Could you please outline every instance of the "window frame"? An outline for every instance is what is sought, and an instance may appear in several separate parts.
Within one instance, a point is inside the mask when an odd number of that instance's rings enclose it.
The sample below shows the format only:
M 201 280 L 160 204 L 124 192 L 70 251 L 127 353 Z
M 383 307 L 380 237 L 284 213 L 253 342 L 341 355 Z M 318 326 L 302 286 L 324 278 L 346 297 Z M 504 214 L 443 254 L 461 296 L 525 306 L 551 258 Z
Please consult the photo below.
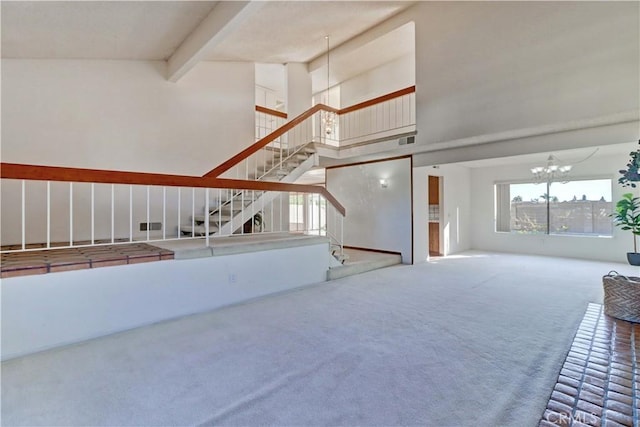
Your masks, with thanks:
M 498 230 L 498 213 L 499 207 L 498 186 L 508 184 L 535 184 L 531 179 L 523 178 L 518 179 L 498 180 L 493 181 L 494 193 L 494 223 L 493 232 L 501 234 L 516 234 L 524 236 L 564 237 L 581 238 L 602 238 L 609 239 L 614 237 L 614 228 L 613 226 L 611 234 L 606 234 L 584 233 L 580 234 L 576 233 L 560 233 L 550 232 L 550 207 L 549 200 L 544 201 L 547 207 L 547 231 L 540 233 L 533 233 L 529 234 L 521 233 L 514 233 L 514 230 L 504 231 Z M 617 179 L 614 175 L 608 174 L 598 174 L 600 175 L 583 176 L 583 175 L 572 177 L 566 182 L 601 180 L 609 180 L 611 185 L 611 193 L 612 213 L 615 209 L 615 202 L 616 196 L 614 183 Z M 549 193 L 550 187 L 547 182 L 542 182 L 538 184 Z M 562 185 L 562 182 L 552 180 L 551 184 L 555 184 Z M 509 208 L 511 201 L 511 197 L 509 197 Z

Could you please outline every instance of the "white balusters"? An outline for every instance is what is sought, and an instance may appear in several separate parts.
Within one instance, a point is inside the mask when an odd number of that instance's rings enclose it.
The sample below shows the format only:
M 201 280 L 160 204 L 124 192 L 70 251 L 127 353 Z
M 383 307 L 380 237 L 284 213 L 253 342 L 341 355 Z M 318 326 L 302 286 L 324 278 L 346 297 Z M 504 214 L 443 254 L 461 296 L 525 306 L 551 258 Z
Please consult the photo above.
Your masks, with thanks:
M 73 246 L 73 227 L 74 221 L 73 223 L 74 218 L 73 209 L 74 208 L 73 201 L 73 182 L 69 182 L 69 246 Z
M 210 246 L 210 207 L 209 190 L 207 187 L 205 190 L 205 207 L 204 211 L 205 229 L 205 242 L 206 246 Z
M 21 242 L 22 250 L 26 250 L 26 184 L 24 179 L 21 182 Z
M 95 184 L 91 182 L 91 245 L 95 245 Z
M 177 238 L 181 238 L 182 234 L 180 224 L 181 226 L 181 205 L 182 207 L 181 200 L 181 187 L 178 187 L 177 202 L 177 210 L 178 208 L 177 217 L 177 225 L 178 223 L 177 232 Z
M 132 242 L 133 240 L 133 185 L 129 185 L 129 241 Z
M 340 114 L 322 111 L 316 120 L 317 124 L 314 128 L 315 135 L 313 139 L 334 146 L 343 146 L 401 134 L 415 131 L 416 120 L 415 107 L 415 93 L 411 92 L 402 94 L 387 100 Z
M 115 241 L 115 185 L 111 183 L 111 242 L 114 243 Z
M 192 199 L 191 216 L 191 237 L 195 237 L 195 188 L 192 188 L 192 194 L 191 201 Z
M 166 213 L 166 187 L 163 187 L 162 217 L 162 240 L 166 240 L 166 230 L 167 226 Z
M 47 180 L 46 194 L 47 192 L 46 209 L 46 247 L 49 248 L 51 247 L 51 182 Z

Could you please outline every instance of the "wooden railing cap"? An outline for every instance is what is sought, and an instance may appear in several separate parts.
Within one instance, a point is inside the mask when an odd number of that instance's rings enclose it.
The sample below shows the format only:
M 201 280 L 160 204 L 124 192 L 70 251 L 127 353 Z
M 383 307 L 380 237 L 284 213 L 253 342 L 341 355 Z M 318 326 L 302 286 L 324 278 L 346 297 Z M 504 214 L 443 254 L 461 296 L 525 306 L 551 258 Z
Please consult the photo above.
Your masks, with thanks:
M 0 178 L 7 179 L 91 183 L 182 187 L 215 188 L 242 190 L 293 192 L 322 194 L 343 216 L 346 212 L 345 208 L 323 187 L 316 186 L 266 181 L 240 180 L 164 174 L 77 168 L 20 164 L 12 163 L 0 163 Z

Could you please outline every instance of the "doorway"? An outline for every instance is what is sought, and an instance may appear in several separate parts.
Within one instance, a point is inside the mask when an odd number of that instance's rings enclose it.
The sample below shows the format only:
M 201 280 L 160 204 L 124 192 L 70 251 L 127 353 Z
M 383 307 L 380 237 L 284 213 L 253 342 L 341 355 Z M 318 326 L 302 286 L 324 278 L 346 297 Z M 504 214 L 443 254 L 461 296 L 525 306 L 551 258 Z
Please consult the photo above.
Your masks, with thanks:
M 440 226 L 441 182 L 441 177 L 437 176 L 428 176 L 428 224 L 429 256 L 441 256 L 442 254 L 440 240 Z

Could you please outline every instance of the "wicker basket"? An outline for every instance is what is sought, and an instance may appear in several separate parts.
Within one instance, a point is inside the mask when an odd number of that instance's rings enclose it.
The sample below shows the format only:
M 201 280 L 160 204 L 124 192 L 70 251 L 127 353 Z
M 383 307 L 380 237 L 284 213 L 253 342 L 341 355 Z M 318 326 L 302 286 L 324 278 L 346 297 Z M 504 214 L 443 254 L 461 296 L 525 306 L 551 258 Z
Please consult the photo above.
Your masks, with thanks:
M 603 277 L 604 297 L 604 312 L 608 315 L 620 319 L 632 322 L 640 323 L 640 278 L 636 277 L 629 277 L 617 274 L 614 270 L 607 275 Z

